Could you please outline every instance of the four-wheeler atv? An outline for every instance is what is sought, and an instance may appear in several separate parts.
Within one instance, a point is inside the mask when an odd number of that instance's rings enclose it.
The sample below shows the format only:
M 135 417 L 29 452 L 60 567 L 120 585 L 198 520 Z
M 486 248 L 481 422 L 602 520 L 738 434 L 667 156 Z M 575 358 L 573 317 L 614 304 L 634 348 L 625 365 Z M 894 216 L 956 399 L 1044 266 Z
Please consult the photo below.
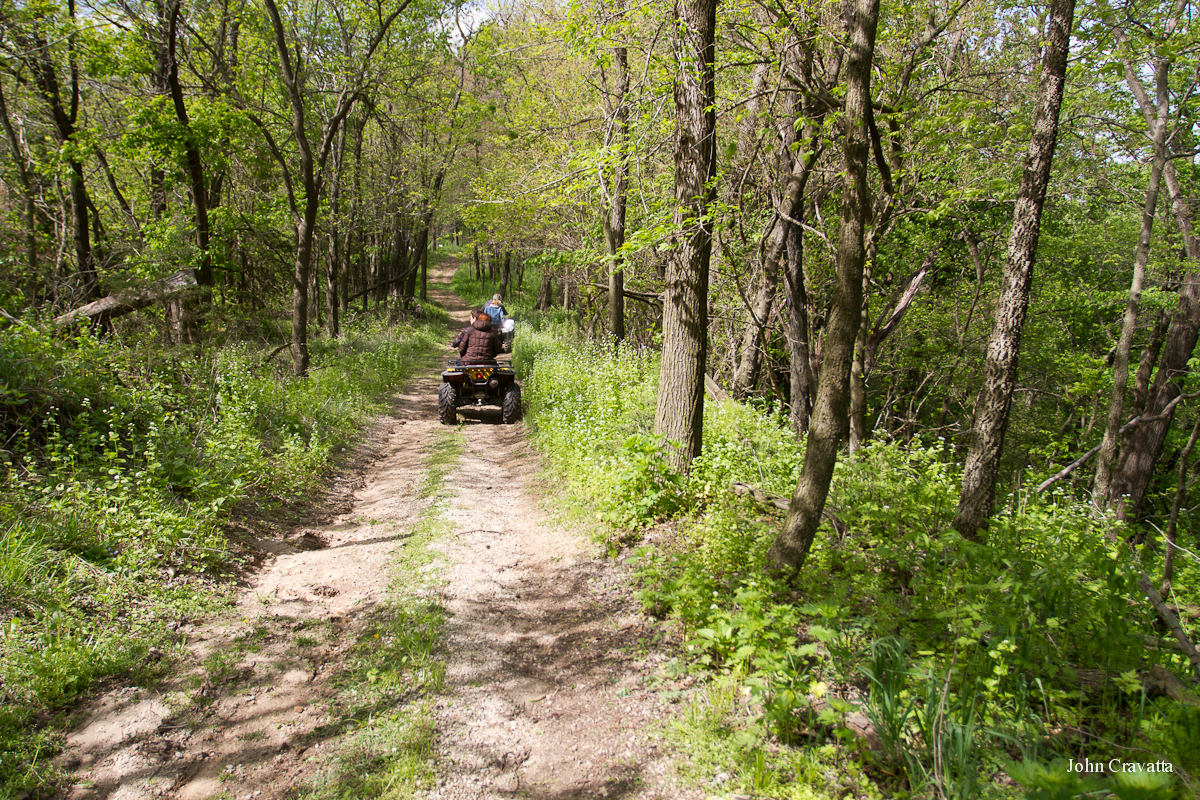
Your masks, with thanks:
M 521 397 L 514 370 L 507 363 L 466 364 L 460 361 L 450 361 L 446 370 L 441 373 L 443 381 L 438 394 L 439 419 L 442 424 L 453 425 L 457 423 L 457 408 L 464 406 L 500 405 L 502 422 L 506 424 L 513 424 L 521 417 Z

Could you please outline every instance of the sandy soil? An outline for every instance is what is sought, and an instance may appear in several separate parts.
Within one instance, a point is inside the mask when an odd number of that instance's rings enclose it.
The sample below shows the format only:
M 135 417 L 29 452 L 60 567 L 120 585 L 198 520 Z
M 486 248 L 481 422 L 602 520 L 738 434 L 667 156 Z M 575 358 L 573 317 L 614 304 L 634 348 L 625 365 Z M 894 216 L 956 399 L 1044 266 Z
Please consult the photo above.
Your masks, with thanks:
M 649 687 L 663 656 L 654 626 L 639 614 L 621 565 L 600 557 L 593 542 L 550 521 L 539 503 L 544 484 L 538 459 L 524 439 L 524 425 L 501 426 L 498 408 L 460 413 L 467 450 L 444 482 L 454 495 L 434 506 L 421 493 L 429 444 L 437 431 L 438 360 L 397 395 L 393 412 L 377 421 L 311 522 L 280 540 L 251 532 L 245 543 L 269 555 L 229 615 L 181 628 L 188 651 L 183 671 L 151 689 L 117 688 L 91 702 L 59 761 L 77 776 L 71 800 L 151 798 L 284 798 L 306 782 L 338 746 L 325 701 L 336 694 L 329 681 L 388 589 L 394 557 L 417 521 L 430 514 L 444 515 L 453 531 L 434 546 L 445 556 L 435 584 L 449 613 L 445 633 L 449 657 L 445 693 L 435 700 L 439 777 L 424 798 L 616 798 L 703 797 L 678 785 L 670 754 L 656 732 L 674 709 Z M 449 271 L 433 276 L 432 297 L 465 320 L 465 307 L 446 289 Z

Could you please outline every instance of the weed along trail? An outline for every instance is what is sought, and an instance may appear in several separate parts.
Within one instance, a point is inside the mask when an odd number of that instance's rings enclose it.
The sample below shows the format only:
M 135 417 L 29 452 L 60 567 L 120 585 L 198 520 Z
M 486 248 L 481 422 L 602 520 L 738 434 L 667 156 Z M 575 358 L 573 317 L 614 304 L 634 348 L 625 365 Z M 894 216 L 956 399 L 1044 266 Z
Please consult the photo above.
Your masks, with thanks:
M 657 731 L 671 707 L 649 685 L 661 661 L 652 627 L 639 614 L 621 566 L 601 557 L 596 543 L 551 521 L 539 504 L 545 480 L 522 424 L 502 425 L 498 408 L 464 409 L 457 427 L 438 424 L 439 358 L 397 394 L 391 414 L 378 418 L 311 520 L 280 535 L 249 528 L 236 534 L 237 542 L 259 558 L 230 611 L 206 622 L 179 620 L 171 673 L 154 684 L 112 688 L 83 708 L 56 764 L 71 777 L 66 796 L 75 800 L 152 798 L 480 798 L 703 797 L 675 784 L 673 766 Z M 435 274 L 432 296 L 463 320 L 466 306 L 448 291 L 449 270 Z

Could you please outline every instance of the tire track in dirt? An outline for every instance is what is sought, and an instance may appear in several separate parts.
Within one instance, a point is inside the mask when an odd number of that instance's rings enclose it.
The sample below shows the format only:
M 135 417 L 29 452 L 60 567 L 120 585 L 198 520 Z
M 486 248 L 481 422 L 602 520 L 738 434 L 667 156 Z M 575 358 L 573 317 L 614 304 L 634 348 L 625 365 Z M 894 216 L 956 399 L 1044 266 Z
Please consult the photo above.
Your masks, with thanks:
M 445 629 L 450 656 L 447 675 L 448 695 L 436 705 L 442 771 L 439 783 L 425 798 L 489 798 L 515 795 L 531 798 L 689 797 L 672 779 L 671 763 L 655 733 L 668 707 L 647 684 L 646 677 L 663 657 L 654 649 L 653 631 L 630 598 L 627 578 L 619 567 L 597 555 L 595 545 L 547 521 L 535 502 L 538 461 L 516 429 L 468 424 L 468 440 L 475 443 L 460 460 L 453 482 L 458 488 L 444 513 L 455 533 L 440 545 L 446 555 L 444 602 L 451 615 Z
M 442 515 L 454 531 L 439 544 L 445 557 L 443 601 L 450 615 L 445 630 L 448 650 L 447 695 L 435 705 L 440 757 L 438 784 L 423 796 L 428 800 L 507 797 L 542 798 L 702 798 L 676 784 L 670 756 L 656 734 L 660 719 L 674 710 L 648 684 L 665 655 L 656 647 L 657 633 L 631 598 L 630 577 L 620 565 L 601 556 L 598 545 L 578 533 L 552 523 L 538 504 L 546 488 L 538 457 L 525 438 L 524 424 L 501 426 L 499 408 L 459 411 L 467 448 L 445 484 L 453 493 Z M 459 299 L 441 294 L 442 305 L 466 315 Z
M 459 413 L 467 450 L 444 479 L 443 501 L 422 496 L 428 449 L 439 433 L 436 402 L 440 359 L 398 395 L 392 412 L 375 423 L 326 502 L 326 521 L 296 530 L 285 543 L 246 535 L 246 545 L 274 554 L 240 594 L 235 611 L 215 621 L 179 627 L 187 640 L 187 669 L 152 689 L 117 688 L 97 698 L 85 709 L 58 762 L 76 776 L 70 800 L 169 798 L 285 798 L 311 778 L 339 745 L 337 719 L 327 710 L 337 694 L 330 681 L 388 593 L 393 556 L 419 520 L 439 512 L 453 531 L 433 547 L 445 555 L 438 574 L 428 576 L 450 614 L 444 632 L 449 660 L 445 694 L 435 702 L 438 778 L 424 798 L 699 798 L 702 794 L 677 786 L 664 746 L 656 740 L 657 720 L 672 709 L 646 684 L 660 661 L 653 626 L 640 616 L 629 592 L 628 576 L 584 537 L 550 523 L 538 504 L 541 492 L 538 458 L 524 438 L 524 424 L 501 426 L 499 408 L 465 409 Z M 429 294 L 459 318 L 466 320 L 466 306 L 447 289 L 452 269 L 434 274 Z
M 397 398 L 393 413 L 376 421 L 352 460 L 366 469 L 341 482 L 327 502 L 344 507 L 324 524 L 309 524 L 283 542 L 244 536 L 243 544 L 275 554 L 240 594 L 235 610 L 215 621 L 179 627 L 187 642 L 186 671 L 151 689 L 122 688 L 107 693 L 85 708 L 83 723 L 68 736 L 61 764 L 74 769 L 76 781 L 71 800 L 167 797 L 187 800 L 217 796 L 279 798 L 311 776 L 324 754 L 336 750 L 336 732 L 321 732 L 338 721 L 328 714 L 325 701 L 337 695 L 329 683 L 375 609 L 387 597 L 394 548 L 402 547 L 414 524 L 426 513 L 432 500 L 421 497 L 426 450 L 436 431 L 436 361 Z

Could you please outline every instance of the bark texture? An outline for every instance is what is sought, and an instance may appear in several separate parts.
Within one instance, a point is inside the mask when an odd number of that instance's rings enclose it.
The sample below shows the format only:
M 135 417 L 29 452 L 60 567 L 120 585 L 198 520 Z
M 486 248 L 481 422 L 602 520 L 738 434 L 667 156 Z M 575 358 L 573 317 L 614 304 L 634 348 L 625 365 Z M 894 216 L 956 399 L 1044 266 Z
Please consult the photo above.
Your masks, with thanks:
M 675 467 L 685 471 L 702 447 L 704 379 L 707 364 L 708 288 L 713 229 L 708 210 L 715 196 L 716 138 L 714 59 L 717 0 L 677 0 L 675 10 L 678 22 L 677 59 L 678 69 L 674 89 L 677 129 L 675 160 L 675 220 L 679 230 L 679 242 L 666 270 L 664 299 L 662 356 L 654 426 L 655 434 L 668 440 L 667 457 Z
M 1129 365 L 1142 291 L 1151 249 L 1151 238 L 1166 155 L 1166 140 L 1169 109 L 1168 88 L 1169 61 L 1161 58 L 1155 69 L 1156 99 L 1154 104 L 1156 112 L 1151 128 L 1152 164 L 1147 186 L 1140 230 L 1134 258 L 1134 272 L 1128 294 L 1122 328 L 1113 363 L 1113 383 L 1106 419 L 1105 432 L 1100 446 L 1091 502 L 1099 507 L 1106 506 L 1128 383 Z M 1125 64 L 1126 80 L 1134 94 L 1146 103 L 1144 88 L 1128 60 Z
M 1043 58 L 1033 130 L 1017 198 L 1009 240 L 1007 260 L 988 345 L 983 386 L 979 394 L 954 527 L 966 538 L 975 539 L 992 513 L 996 482 L 1016 380 L 1018 360 L 1040 230 L 1040 221 L 1057 138 L 1059 114 L 1064 90 L 1075 0 L 1052 0 Z
M 1195 235 L 1192 212 L 1194 198 L 1186 196 L 1172 163 L 1169 159 L 1162 172 L 1170 195 L 1173 215 L 1184 240 L 1184 254 L 1188 264 L 1181 286 L 1177 306 L 1167 330 L 1161 353 L 1161 361 L 1148 395 L 1144 416 L 1156 418 L 1123 438 L 1116 474 L 1109 488 L 1108 501 L 1120 519 L 1135 518 L 1140 512 L 1173 417 L 1173 402 L 1183 391 L 1183 382 L 1188 372 L 1188 363 L 1200 332 L 1200 244 Z M 1137 97 L 1143 114 L 1149 122 L 1155 113 L 1144 97 Z
M 767 554 L 773 570 L 793 576 L 803 568 L 821 518 L 847 420 L 849 378 L 855 340 L 861 317 L 863 272 L 865 260 L 864 231 L 867 214 L 867 173 L 869 146 L 867 127 L 870 99 L 870 78 L 879 11 L 879 0 L 857 0 L 851 7 L 853 16 L 849 26 L 850 49 L 846 72 L 844 159 L 845 180 L 841 204 L 836 279 L 832 308 L 826 328 L 820 381 L 800 477 L 790 502 L 786 523 Z
M 629 109 L 626 101 L 629 90 L 628 56 L 626 46 L 613 48 L 612 87 L 607 89 L 605 95 L 606 111 L 609 121 L 605 134 L 606 146 L 615 151 L 615 160 L 611 184 L 606 190 L 609 209 L 604 221 L 605 243 L 610 260 L 608 313 L 611 333 L 618 342 L 625 338 L 624 278 L 621 250 L 625 243 L 629 161 L 628 143 Z

